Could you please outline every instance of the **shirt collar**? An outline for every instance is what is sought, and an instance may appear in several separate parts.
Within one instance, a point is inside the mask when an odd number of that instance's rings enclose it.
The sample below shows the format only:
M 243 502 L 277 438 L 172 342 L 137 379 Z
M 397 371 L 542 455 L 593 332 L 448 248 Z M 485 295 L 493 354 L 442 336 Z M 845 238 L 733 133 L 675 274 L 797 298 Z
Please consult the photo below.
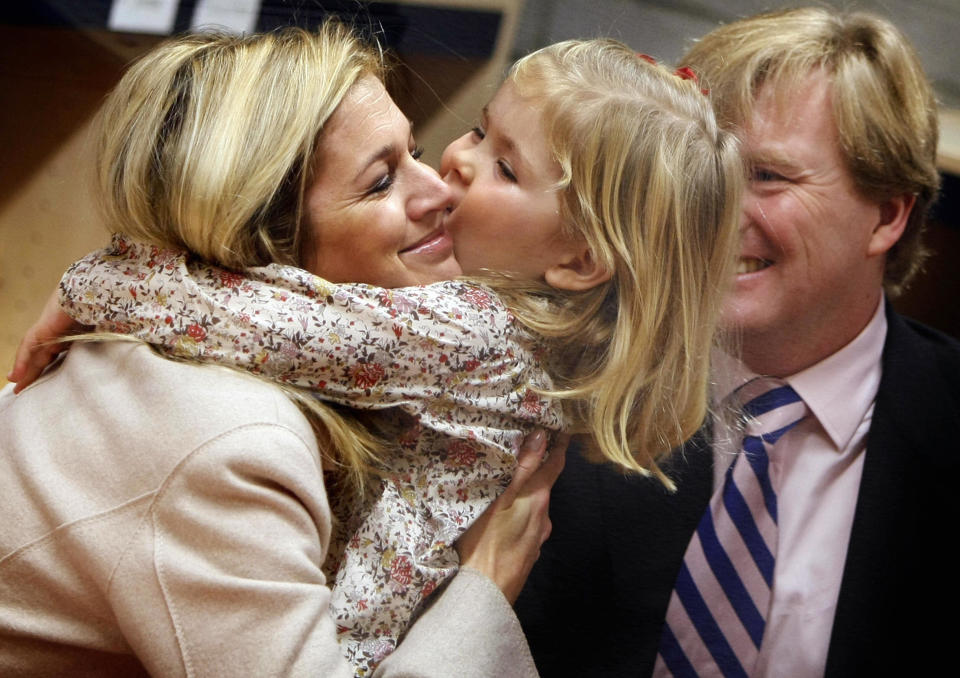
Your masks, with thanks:
M 875 399 L 881 375 L 881 358 L 887 330 L 883 295 L 871 320 L 855 338 L 838 351 L 817 363 L 785 379 L 802 398 L 838 450 L 845 449 Z M 743 384 L 758 376 L 737 360 L 722 352 L 718 352 L 714 359 L 715 373 L 714 395 L 722 400 Z

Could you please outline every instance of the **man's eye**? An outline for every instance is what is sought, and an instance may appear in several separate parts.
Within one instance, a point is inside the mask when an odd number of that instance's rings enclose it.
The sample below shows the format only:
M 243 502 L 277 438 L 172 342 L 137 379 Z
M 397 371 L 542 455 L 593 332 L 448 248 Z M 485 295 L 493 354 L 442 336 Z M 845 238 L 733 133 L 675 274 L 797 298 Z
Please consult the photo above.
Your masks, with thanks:
M 784 180 L 784 177 L 779 173 L 769 170 L 761 168 L 754 168 L 751 173 L 750 180 L 758 182 L 772 182 Z
M 415 160 L 419 160 L 422 156 L 424 152 L 424 148 L 420 146 L 416 146 L 410 153 L 411 157 Z
M 479 125 L 472 128 L 471 132 L 480 140 L 485 139 L 485 131 Z

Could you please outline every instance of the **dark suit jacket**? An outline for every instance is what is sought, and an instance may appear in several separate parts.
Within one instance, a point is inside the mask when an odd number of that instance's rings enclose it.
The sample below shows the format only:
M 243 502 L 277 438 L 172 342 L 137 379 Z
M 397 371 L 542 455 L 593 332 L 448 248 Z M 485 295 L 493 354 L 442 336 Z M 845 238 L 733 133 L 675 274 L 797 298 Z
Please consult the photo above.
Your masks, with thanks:
M 888 333 L 883 354 L 882 375 L 866 449 L 863 473 L 828 655 L 826 676 L 932 675 L 937 668 L 956 664 L 960 646 L 950 643 L 960 635 L 960 569 L 952 555 L 958 535 L 960 475 L 960 343 L 888 310 Z M 589 464 L 573 452 L 551 498 L 552 532 L 516 606 L 542 677 L 647 676 L 652 671 L 668 601 L 686 546 L 712 492 L 712 454 L 702 434 L 671 459 L 669 468 L 679 487 L 672 496 L 651 479 L 627 477 L 609 468 Z

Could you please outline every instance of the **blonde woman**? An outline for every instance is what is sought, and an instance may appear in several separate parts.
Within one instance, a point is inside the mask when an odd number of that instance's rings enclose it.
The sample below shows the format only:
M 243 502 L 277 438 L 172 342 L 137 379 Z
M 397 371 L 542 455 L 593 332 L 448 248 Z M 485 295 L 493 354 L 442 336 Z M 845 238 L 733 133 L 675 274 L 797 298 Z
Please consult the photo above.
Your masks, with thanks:
M 342 656 L 329 609 L 330 587 L 322 568 L 333 527 L 324 473 L 339 464 L 349 467 L 369 437 L 349 419 L 311 400 L 301 412 L 290 399 L 298 396 L 241 372 L 164 359 L 142 343 L 100 340 L 73 346 L 64 360 L 16 398 L 9 387 L 0 394 L 0 491 L 4 498 L 0 528 L 0 675 L 221 675 L 350 676 L 355 671 Z M 314 201 L 350 204 L 370 234 L 396 234 L 409 244 L 438 233 L 450 193 L 434 172 L 417 161 L 409 124 L 382 89 L 380 58 L 343 28 L 331 23 L 315 33 L 295 30 L 245 37 L 187 36 L 160 46 L 132 68 L 106 102 L 101 121 L 100 194 L 109 228 L 191 251 L 217 265 L 243 268 L 277 262 L 311 264 L 322 253 L 311 239 L 315 231 L 333 235 Z M 463 567 L 374 675 L 473 676 L 537 674 L 503 590 L 516 590 L 547 533 L 544 500 L 558 463 L 534 471 L 541 448 L 523 452 L 516 481 L 481 522 L 503 527 L 524 545 L 499 558 L 498 534 L 487 540 L 471 530 Z M 380 238 L 364 252 L 365 275 L 384 284 L 429 282 L 460 273 L 450 249 L 392 251 Z M 388 176 L 392 189 L 361 199 L 358 192 L 324 180 L 325 167 L 366 183 L 343 158 L 375 158 L 373 186 Z M 322 256 L 350 257 L 365 243 L 325 242 Z M 455 642 L 436 643 L 439 634 Z

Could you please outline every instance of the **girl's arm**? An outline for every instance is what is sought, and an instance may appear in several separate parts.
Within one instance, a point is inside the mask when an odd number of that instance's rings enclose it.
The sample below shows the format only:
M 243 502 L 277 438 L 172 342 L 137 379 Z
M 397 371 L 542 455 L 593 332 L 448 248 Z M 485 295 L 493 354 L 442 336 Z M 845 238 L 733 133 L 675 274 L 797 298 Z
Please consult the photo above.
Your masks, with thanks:
M 54 292 L 48 299 L 38 320 L 30 327 L 18 346 L 13 366 L 7 376 L 7 380 L 15 384 L 14 393 L 19 393 L 33 382 L 54 359 L 60 353 L 68 348 L 69 344 L 59 340 L 71 334 L 82 330 L 83 326 L 75 321 L 60 308 L 58 292 Z
M 332 284 L 292 266 L 272 265 L 236 273 L 194 261 L 182 253 L 144 245 L 115 236 L 112 248 L 86 257 L 69 268 L 61 283 L 61 305 L 74 319 L 102 330 L 132 335 L 176 354 L 249 370 L 277 381 L 316 390 L 323 398 L 356 407 L 375 409 L 404 405 L 415 411 L 441 400 L 450 408 L 475 408 L 481 399 L 484 409 L 514 414 L 525 409 L 532 413 L 547 408 L 529 388 L 550 387 L 536 361 L 535 347 L 519 333 L 512 316 L 492 292 L 460 281 L 391 290 L 360 284 Z

